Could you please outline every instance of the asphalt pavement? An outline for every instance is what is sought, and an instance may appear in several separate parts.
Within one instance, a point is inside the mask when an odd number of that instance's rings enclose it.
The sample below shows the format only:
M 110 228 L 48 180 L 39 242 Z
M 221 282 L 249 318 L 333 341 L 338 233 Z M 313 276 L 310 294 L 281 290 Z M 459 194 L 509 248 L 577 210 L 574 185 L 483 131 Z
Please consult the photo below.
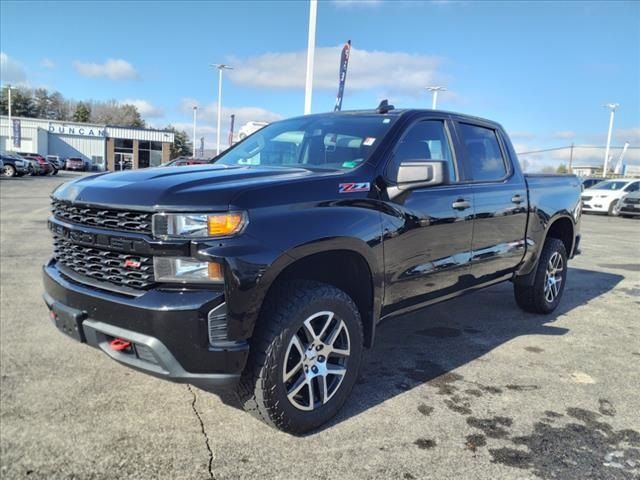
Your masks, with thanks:
M 274 430 L 198 388 L 167 383 L 123 367 L 94 349 L 74 342 L 53 328 L 42 300 L 41 267 L 51 253 L 51 239 L 46 227 L 51 189 L 76 175 L 62 171 L 57 177 L 0 179 L 0 474 L 2 478 L 72 479 L 203 479 L 268 478 L 449 479 L 640 479 L 640 220 L 593 216 L 583 216 L 582 254 L 572 261 L 562 304 L 552 316 L 525 314 L 515 304 L 511 284 L 503 284 L 387 322 L 379 327 L 376 347 L 365 355 L 364 370 L 349 400 L 338 417 L 320 431 L 299 438 Z

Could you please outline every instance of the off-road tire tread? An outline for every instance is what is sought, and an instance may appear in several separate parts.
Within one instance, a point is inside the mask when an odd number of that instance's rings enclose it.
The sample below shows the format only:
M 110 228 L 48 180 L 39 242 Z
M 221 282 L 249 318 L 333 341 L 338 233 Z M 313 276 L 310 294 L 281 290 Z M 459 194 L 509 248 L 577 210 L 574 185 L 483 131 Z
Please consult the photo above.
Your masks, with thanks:
M 344 292 L 330 285 L 314 281 L 304 281 L 281 282 L 269 293 L 262 310 L 252 337 L 250 354 L 236 391 L 237 399 L 245 410 L 258 419 L 275 428 L 292 433 L 299 433 L 307 430 L 287 421 L 277 402 L 271 403 L 269 396 L 264 393 L 276 386 L 267 384 L 267 372 L 280 368 L 271 354 L 273 350 L 282 346 L 284 342 L 283 333 L 293 320 L 297 309 L 317 299 L 327 298 L 340 299 L 349 305 L 357 317 L 360 330 L 360 338 L 362 338 L 362 326 L 357 307 L 351 298 Z
M 527 312 L 544 314 L 551 313 L 545 300 L 543 294 L 545 274 L 548 262 L 555 251 L 562 253 L 566 269 L 567 253 L 564 244 L 561 240 L 554 238 L 548 238 L 545 243 L 536 268 L 535 280 L 532 285 L 524 285 L 514 284 L 514 292 L 516 301 L 519 307 Z M 566 285 L 566 275 L 564 281 Z

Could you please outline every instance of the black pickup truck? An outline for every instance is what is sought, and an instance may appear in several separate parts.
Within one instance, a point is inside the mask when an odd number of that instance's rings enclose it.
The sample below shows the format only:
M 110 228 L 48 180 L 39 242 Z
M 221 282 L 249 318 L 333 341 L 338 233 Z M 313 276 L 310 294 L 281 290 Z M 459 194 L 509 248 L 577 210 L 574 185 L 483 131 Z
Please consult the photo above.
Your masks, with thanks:
M 52 213 L 48 221 L 54 244 L 53 258 L 44 266 L 45 301 L 55 326 L 77 340 L 100 349 L 116 361 L 161 378 L 192 384 L 216 393 L 231 390 L 246 409 L 273 426 L 296 434 L 323 424 L 341 408 L 356 381 L 364 348 L 373 347 L 378 322 L 500 282 L 512 280 L 518 305 L 529 312 L 548 313 L 557 308 L 567 279 L 567 261 L 578 252 L 581 208 L 579 180 L 573 176 L 523 175 L 510 141 L 500 124 L 478 118 L 440 111 L 398 110 L 384 102 L 375 110 L 310 115 L 272 123 L 221 154 L 211 165 L 152 169 L 93 175 L 62 185 L 52 194 Z

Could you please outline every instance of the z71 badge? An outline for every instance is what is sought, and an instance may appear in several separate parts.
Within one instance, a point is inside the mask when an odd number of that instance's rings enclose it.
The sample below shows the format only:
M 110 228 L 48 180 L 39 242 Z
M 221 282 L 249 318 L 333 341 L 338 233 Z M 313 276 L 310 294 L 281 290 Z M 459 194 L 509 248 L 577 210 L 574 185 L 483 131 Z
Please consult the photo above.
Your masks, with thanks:
M 366 192 L 370 191 L 370 182 L 362 182 L 360 183 L 345 183 L 339 184 L 339 193 L 349 193 L 362 192 Z

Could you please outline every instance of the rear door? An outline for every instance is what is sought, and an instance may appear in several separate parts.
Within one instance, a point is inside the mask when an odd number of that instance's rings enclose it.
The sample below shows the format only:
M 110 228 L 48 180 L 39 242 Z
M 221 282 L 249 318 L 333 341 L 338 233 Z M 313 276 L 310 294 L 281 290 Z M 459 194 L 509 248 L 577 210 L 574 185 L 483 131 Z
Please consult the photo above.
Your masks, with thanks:
M 398 214 L 386 217 L 384 250 L 386 275 L 385 305 L 383 315 L 395 311 L 408 309 L 464 288 L 468 283 L 471 248 L 473 213 L 471 197 L 471 187 L 460 183 L 460 171 L 455 155 L 448 117 L 425 117 L 417 120 L 409 126 L 394 148 L 386 170 L 385 177 L 394 178 L 400 162 L 414 160 L 444 160 L 446 164 L 446 179 L 444 185 L 416 187 L 389 201 L 389 206 Z
M 455 122 L 457 135 L 460 146 L 465 152 L 463 166 L 465 182 L 473 188 L 474 217 L 471 266 L 471 272 L 475 283 L 484 283 L 513 271 L 521 261 L 525 252 L 525 238 L 528 204 L 526 183 L 519 169 L 513 167 L 507 140 L 502 138 L 501 131 L 491 124 L 479 122 L 469 123 L 461 120 Z

